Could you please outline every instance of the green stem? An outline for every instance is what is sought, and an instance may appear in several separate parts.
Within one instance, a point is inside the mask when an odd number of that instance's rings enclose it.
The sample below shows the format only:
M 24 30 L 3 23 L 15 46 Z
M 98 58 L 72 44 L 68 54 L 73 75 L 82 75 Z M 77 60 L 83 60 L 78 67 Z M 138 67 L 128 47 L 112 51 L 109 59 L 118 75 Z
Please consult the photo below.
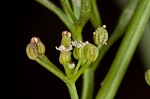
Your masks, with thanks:
M 92 62 L 87 61 L 77 73 L 73 76 L 72 81 L 74 81 L 75 82 L 80 76 L 88 67 L 91 63 Z
M 91 22 L 93 27 L 96 29 L 100 26 L 101 26 L 102 22 L 101 21 L 99 10 L 98 12 L 97 2 L 96 1 L 98 0 L 91 0 L 91 11 L 90 22 Z
M 53 64 L 51 64 L 53 63 L 47 64 L 44 62 L 39 58 L 38 57 L 35 61 L 38 63 L 51 72 L 63 81 L 66 82 L 67 80 L 67 78 L 64 73 Z
M 100 89 L 97 94 L 96 99 L 113 99 L 123 78 L 130 62 L 135 50 L 140 39 L 142 35 L 144 29 L 149 18 L 150 13 L 150 1 L 148 0 L 140 0 L 138 4 L 137 8 L 134 14 L 126 34 L 117 53 L 115 58 L 112 64 L 110 69 L 107 74 Z
M 80 14 L 81 4 L 81 0 L 71 0 L 73 7 L 73 11 L 77 19 L 79 18 Z
M 36 1 L 50 10 L 56 14 L 62 21 L 70 30 L 73 30 L 74 26 L 72 22 L 68 19 L 67 15 L 63 12 L 62 11 L 59 7 L 57 7 L 54 3 L 49 0 L 36 0 Z
M 94 87 L 92 86 L 86 86 L 90 88 L 86 88 L 84 84 L 86 84 L 86 82 L 94 83 L 94 79 L 91 79 L 95 77 L 94 76 L 95 75 L 92 75 L 98 67 L 100 62 L 105 54 L 111 47 L 124 33 L 125 29 L 126 29 L 133 14 L 131 13 L 135 10 L 137 3 L 140 0 L 133 0 L 129 1 L 127 5 L 122 12 L 122 13 L 118 21 L 118 23 L 115 29 L 115 30 L 110 37 L 108 41 L 108 42 L 107 46 L 97 46 L 98 48 L 99 50 L 100 48 L 99 53 L 100 51 L 98 58 L 95 62 L 91 63 L 90 67 L 89 65 L 90 69 L 94 69 L 90 71 L 92 72 L 87 72 L 86 75 L 83 75 L 83 78 L 87 78 L 88 79 L 83 79 L 83 90 L 87 92 L 83 92 L 82 95 L 83 98 L 81 99 L 86 99 L 86 97 L 91 97 L 90 94 L 91 93 L 90 90 Z M 84 76 L 88 75 L 86 76 L 90 75 L 93 76 L 94 77 L 85 77 Z M 95 25 L 94 27 L 96 28 Z M 86 93 L 88 94 L 83 94 Z M 126 17 L 127 16 L 129 17 Z
M 83 39 L 82 35 L 82 31 L 83 27 L 79 25 L 75 24 L 75 25 L 73 29 L 72 31 L 71 29 L 72 37 L 73 39 L 79 41 Z
M 74 22 L 75 23 L 77 23 L 77 19 L 74 14 L 70 5 L 69 1 L 67 0 L 61 0 L 61 4 L 62 4 L 65 9 L 66 7 L 66 9 Z
M 82 59 L 80 59 L 77 64 L 74 71 L 73 75 L 75 75 L 78 71 L 81 65 L 82 61 Z
M 81 99 L 93 99 L 94 85 L 94 74 L 95 72 L 89 67 L 84 71 L 83 76 L 83 87 L 81 97 Z
M 71 99 L 79 99 L 76 87 L 74 82 L 71 82 L 70 80 L 66 82 L 67 87 L 68 87 Z

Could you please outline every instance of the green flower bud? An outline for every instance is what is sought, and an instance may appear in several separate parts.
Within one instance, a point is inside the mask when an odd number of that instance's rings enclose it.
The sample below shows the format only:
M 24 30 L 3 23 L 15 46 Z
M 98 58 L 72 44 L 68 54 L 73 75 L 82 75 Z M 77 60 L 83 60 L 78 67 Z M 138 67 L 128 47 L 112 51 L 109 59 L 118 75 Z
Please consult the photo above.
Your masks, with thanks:
M 84 49 L 83 47 L 84 55 L 85 60 L 92 62 L 93 62 L 97 59 L 98 55 L 98 50 L 96 46 L 92 44 L 89 44 L 85 45 Z
M 106 45 L 108 43 L 106 43 L 108 39 L 108 33 L 106 29 L 105 30 L 106 26 L 104 24 L 103 27 L 99 27 L 93 34 L 94 43 L 97 45 L 102 44 L 102 45 Z
M 34 60 L 38 57 L 38 55 L 36 47 L 34 44 L 28 44 L 26 48 L 26 52 L 29 59 Z
M 75 59 L 80 60 L 78 59 L 83 59 L 84 57 L 84 53 L 83 49 L 86 44 L 89 44 L 88 41 L 84 42 L 80 41 L 75 41 L 73 42 L 72 40 L 72 45 L 76 47 L 74 48 L 73 53 L 73 57 L 74 55 Z
M 63 31 L 62 34 L 61 46 L 62 45 L 64 45 L 66 48 L 66 46 L 70 46 L 71 44 L 71 33 L 67 31 Z
M 27 45 L 26 50 L 27 55 L 30 59 L 34 60 L 40 55 L 44 54 L 45 52 L 45 48 L 44 44 L 40 41 L 40 39 L 36 37 L 32 37 L 30 43 Z
M 150 69 L 146 71 L 145 74 L 145 79 L 148 85 L 150 86 Z
M 84 56 L 83 48 L 81 48 L 75 47 L 73 50 L 73 54 L 74 58 L 78 60 L 83 58 Z
M 33 44 L 34 44 L 35 48 L 36 46 L 37 53 L 41 55 L 45 53 L 45 46 L 44 45 L 38 37 L 32 37 L 30 43 Z
M 71 62 L 71 52 L 67 51 L 69 52 L 66 51 L 65 52 L 61 52 L 59 57 L 59 61 L 62 65 L 63 64 Z

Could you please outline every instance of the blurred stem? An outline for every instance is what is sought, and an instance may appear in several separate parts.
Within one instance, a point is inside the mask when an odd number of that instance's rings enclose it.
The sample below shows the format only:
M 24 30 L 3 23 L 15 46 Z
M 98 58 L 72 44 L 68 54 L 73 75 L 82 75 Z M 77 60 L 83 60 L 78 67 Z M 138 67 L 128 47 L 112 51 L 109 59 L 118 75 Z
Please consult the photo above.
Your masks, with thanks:
M 49 0 L 36 0 L 37 2 L 44 6 L 57 15 L 68 28 L 73 31 L 74 26 L 72 22 L 68 19 L 67 15 L 63 12 L 62 11 L 61 9 L 52 2 Z
M 149 39 L 150 35 L 150 32 L 149 34 L 150 30 L 150 18 L 149 21 L 146 27 L 140 42 L 139 45 L 139 50 L 141 57 L 144 67 L 145 70 L 150 69 L 150 60 L 149 62 L 150 58 L 150 46 L 146 44 L 150 44 L 150 37 Z
M 91 13 L 90 20 L 94 28 L 96 29 L 101 26 L 102 22 L 101 21 L 99 10 L 98 12 L 97 0 L 91 0 Z
M 74 14 L 70 5 L 69 1 L 67 0 L 60 0 L 62 5 L 63 5 L 63 6 L 68 12 L 75 24 L 76 22 L 77 24 L 77 19 Z
M 89 67 L 88 67 L 83 74 L 83 85 L 81 99 L 93 99 L 94 85 L 94 79 L 95 75 L 94 74 L 95 72 Z
M 97 94 L 96 99 L 113 99 L 123 78 L 130 62 L 136 48 L 138 43 L 139 42 L 142 35 L 144 29 L 147 23 L 149 18 L 150 6 L 150 1 L 148 0 L 140 0 L 137 7 L 135 12 L 129 25 L 128 29 L 124 38 L 121 44 L 114 60 L 106 76 L 100 89 Z
M 98 59 L 89 66 L 90 69 L 92 69 L 92 70 L 88 70 L 84 76 L 83 74 L 83 84 L 82 99 L 86 99 L 88 97 L 92 97 L 90 96 L 91 94 L 89 93 L 93 93 L 89 91 L 92 89 L 93 89 L 94 84 L 92 87 L 92 85 L 90 86 L 86 86 L 86 83 L 94 83 L 94 79 L 91 79 L 95 77 L 94 76 L 95 71 L 99 65 L 100 62 L 105 54 L 111 47 L 124 33 L 124 32 L 128 25 L 135 9 L 138 1 L 140 0 L 132 0 L 129 2 L 128 3 L 122 12 L 122 13 L 118 21 L 118 23 L 115 29 L 115 30 L 110 37 L 108 41 L 108 42 L 107 46 L 104 46 L 100 47 Z M 90 77 L 86 77 L 89 75 Z M 91 77 L 92 75 L 94 77 Z M 86 93 L 87 93 L 89 94 L 85 94 Z M 126 17 L 127 16 L 129 17 Z
M 73 11 L 77 19 L 79 18 L 80 14 L 81 4 L 81 0 L 71 0 L 73 7 Z

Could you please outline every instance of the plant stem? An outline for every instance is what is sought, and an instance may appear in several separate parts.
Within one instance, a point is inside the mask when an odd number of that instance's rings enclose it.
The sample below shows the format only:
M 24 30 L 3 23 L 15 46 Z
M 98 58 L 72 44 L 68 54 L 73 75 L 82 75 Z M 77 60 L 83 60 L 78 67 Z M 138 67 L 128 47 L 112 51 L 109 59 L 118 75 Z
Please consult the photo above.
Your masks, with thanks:
M 140 0 L 138 4 L 137 8 L 134 14 L 126 34 L 124 38 L 113 62 L 110 69 L 107 74 L 100 89 L 97 94 L 96 99 L 113 99 L 122 80 L 124 76 L 130 62 L 135 50 L 140 39 L 142 35 L 144 29 L 149 18 L 150 13 L 150 1 L 148 0 Z
M 100 14 L 98 10 L 97 4 L 97 0 L 91 0 L 91 11 L 92 9 L 91 13 L 90 20 L 92 24 L 92 25 L 96 30 L 100 25 L 101 27 L 102 22 L 101 21 Z
M 63 72 L 54 65 L 51 63 L 51 65 L 49 64 L 44 63 L 41 59 L 37 58 L 35 61 L 38 63 L 51 72 L 63 81 L 66 82 L 67 80 L 67 78 Z
M 63 5 L 63 6 L 68 12 L 75 24 L 76 22 L 77 24 L 77 19 L 74 14 L 70 5 L 69 1 L 67 0 L 60 0 L 62 5 Z
M 66 82 L 67 87 L 68 87 L 71 99 L 79 99 L 76 87 L 74 82 L 73 82 L 69 80 L 69 81 Z
M 71 31 L 73 40 L 75 40 L 79 41 L 83 39 L 82 35 L 82 31 L 83 27 L 79 25 L 74 24 L 76 25 L 74 27 Z
M 63 12 L 62 11 L 61 9 L 52 2 L 49 0 L 36 0 L 36 1 L 47 8 L 58 16 L 67 27 L 71 30 L 72 30 L 74 26 L 72 22 L 68 19 L 67 15 Z
M 81 4 L 81 0 L 71 0 L 73 7 L 73 11 L 77 19 L 79 18 L 80 14 Z
M 89 67 L 84 71 L 83 76 L 83 85 L 82 83 L 83 87 L 82 90 L 81 99 L 93 99 L 94 83 L 94 74 L 95 72 Z
M 91 62 L 87 61 L 86 62 L 78 72 L 73 76 L 72 81 L 74 81 L 75 82 L 86 69 L 87 69 Z
M 93 70 L 89 70 L 92 72 L 87 72 L 85 71 L 86 73 L 87 74 L 83 75 L 84 80 L 83 78 L 83 88 L 82 89 L 87 92 L 83 92 L 82 94 L 82 96 L 83 98 L 81 99 L 86 99 L 86 97 L 91 97 L 90 94 L 91 93 L 90 90 L 93 89 L 93 86 L 87 86 L 88 88 L 84 87 L 87 85 L 84 85 L 84 84 L 91 82 L 89 83 L 94 83 L 94 79 L 93 79 L 95 75 L 95 73 L 94 75 L 95 71 L 98 67 L 100 62 L 105 54 L 111 47 L 124 33 L 124 32 L 128 25 L 131 18 L 136 7 L 137 3 L 140 0 L 132 0 L 128 2 L 128 3 L 122 12 L 122 13 L 118 21 L 118 23 L 115 29 L 115 30 L 110 37 L 108 41 L 108 42 L 107 46 L 100 46 L 102 47 L 98 46 L 99 50 L 100 48 L 99 52 L 100 52 L 97 60 L 90 65 L 89 68 Z M 87 77 L 85 76 L 89 76 L 88 75 L 92 77 Z M 96 28 L 95 25 L 94 27 Z M 83 94 L 86 93 L 88 94 Z M 127 16 L 129 17 L 126 17 Z

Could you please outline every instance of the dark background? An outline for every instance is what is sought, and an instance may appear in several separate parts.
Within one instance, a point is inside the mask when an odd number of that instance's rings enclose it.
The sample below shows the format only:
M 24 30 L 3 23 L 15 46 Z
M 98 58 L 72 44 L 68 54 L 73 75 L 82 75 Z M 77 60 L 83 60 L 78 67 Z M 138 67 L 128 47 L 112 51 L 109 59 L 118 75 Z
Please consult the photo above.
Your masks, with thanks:
M 60 65 L 58 61 L 59 53 L 54 47 L 60 45 L 61 36 L 61 32 L 68 29 L 64 25 L 60 19 L 53 13 L 41 5 L 34 1 L 30 0 L 19 0 L 17 1 L 6 1 L 1 3 L 2 7 L 1 18 L 1 49 L 2 49 L 1 54 L 1 87 L 1 92 L 0 99 L 70 99 L 70 97 L 66 85 L 58 78 L 34 61 L 30 60 L 26 55 L 26 46 L 29 42 L 32 36 L 36 36 L 40 38 L 46 47 L 46 54 L 49 59 L 61 69 L 63 69 L 61 65 Z M 145 70 L 142 66 L 141 60 L 137 49 L 132 60 L 129 67 L 116 96 L 115 99 L 150 99 L 150 87 L 145 83 L 144 74 Z M 107 29 L 110 36 L 113 31 L 117 22 L 118 18 L 120 14 L 120 10 L 114 2 L 107 0 L 98 0 L 98 4 L 102 19 L 102 23 L 107 25 Z M 120 43 L 121 39 L 120 38 L 108 52 L 102 61 L 99 68 L 96 72 L 95 83 L 95 87 L 94 96 L 99 88 L 100 84 L 108 70 L 114 57 Z M 84 40 L 88 40 L 92 42 L 92 33 L 94 30 L 89 21 L 83 31 Z M 80 95 L 82 83 L 81 76 L 76 84 L 77 84 L 77 88 Z

